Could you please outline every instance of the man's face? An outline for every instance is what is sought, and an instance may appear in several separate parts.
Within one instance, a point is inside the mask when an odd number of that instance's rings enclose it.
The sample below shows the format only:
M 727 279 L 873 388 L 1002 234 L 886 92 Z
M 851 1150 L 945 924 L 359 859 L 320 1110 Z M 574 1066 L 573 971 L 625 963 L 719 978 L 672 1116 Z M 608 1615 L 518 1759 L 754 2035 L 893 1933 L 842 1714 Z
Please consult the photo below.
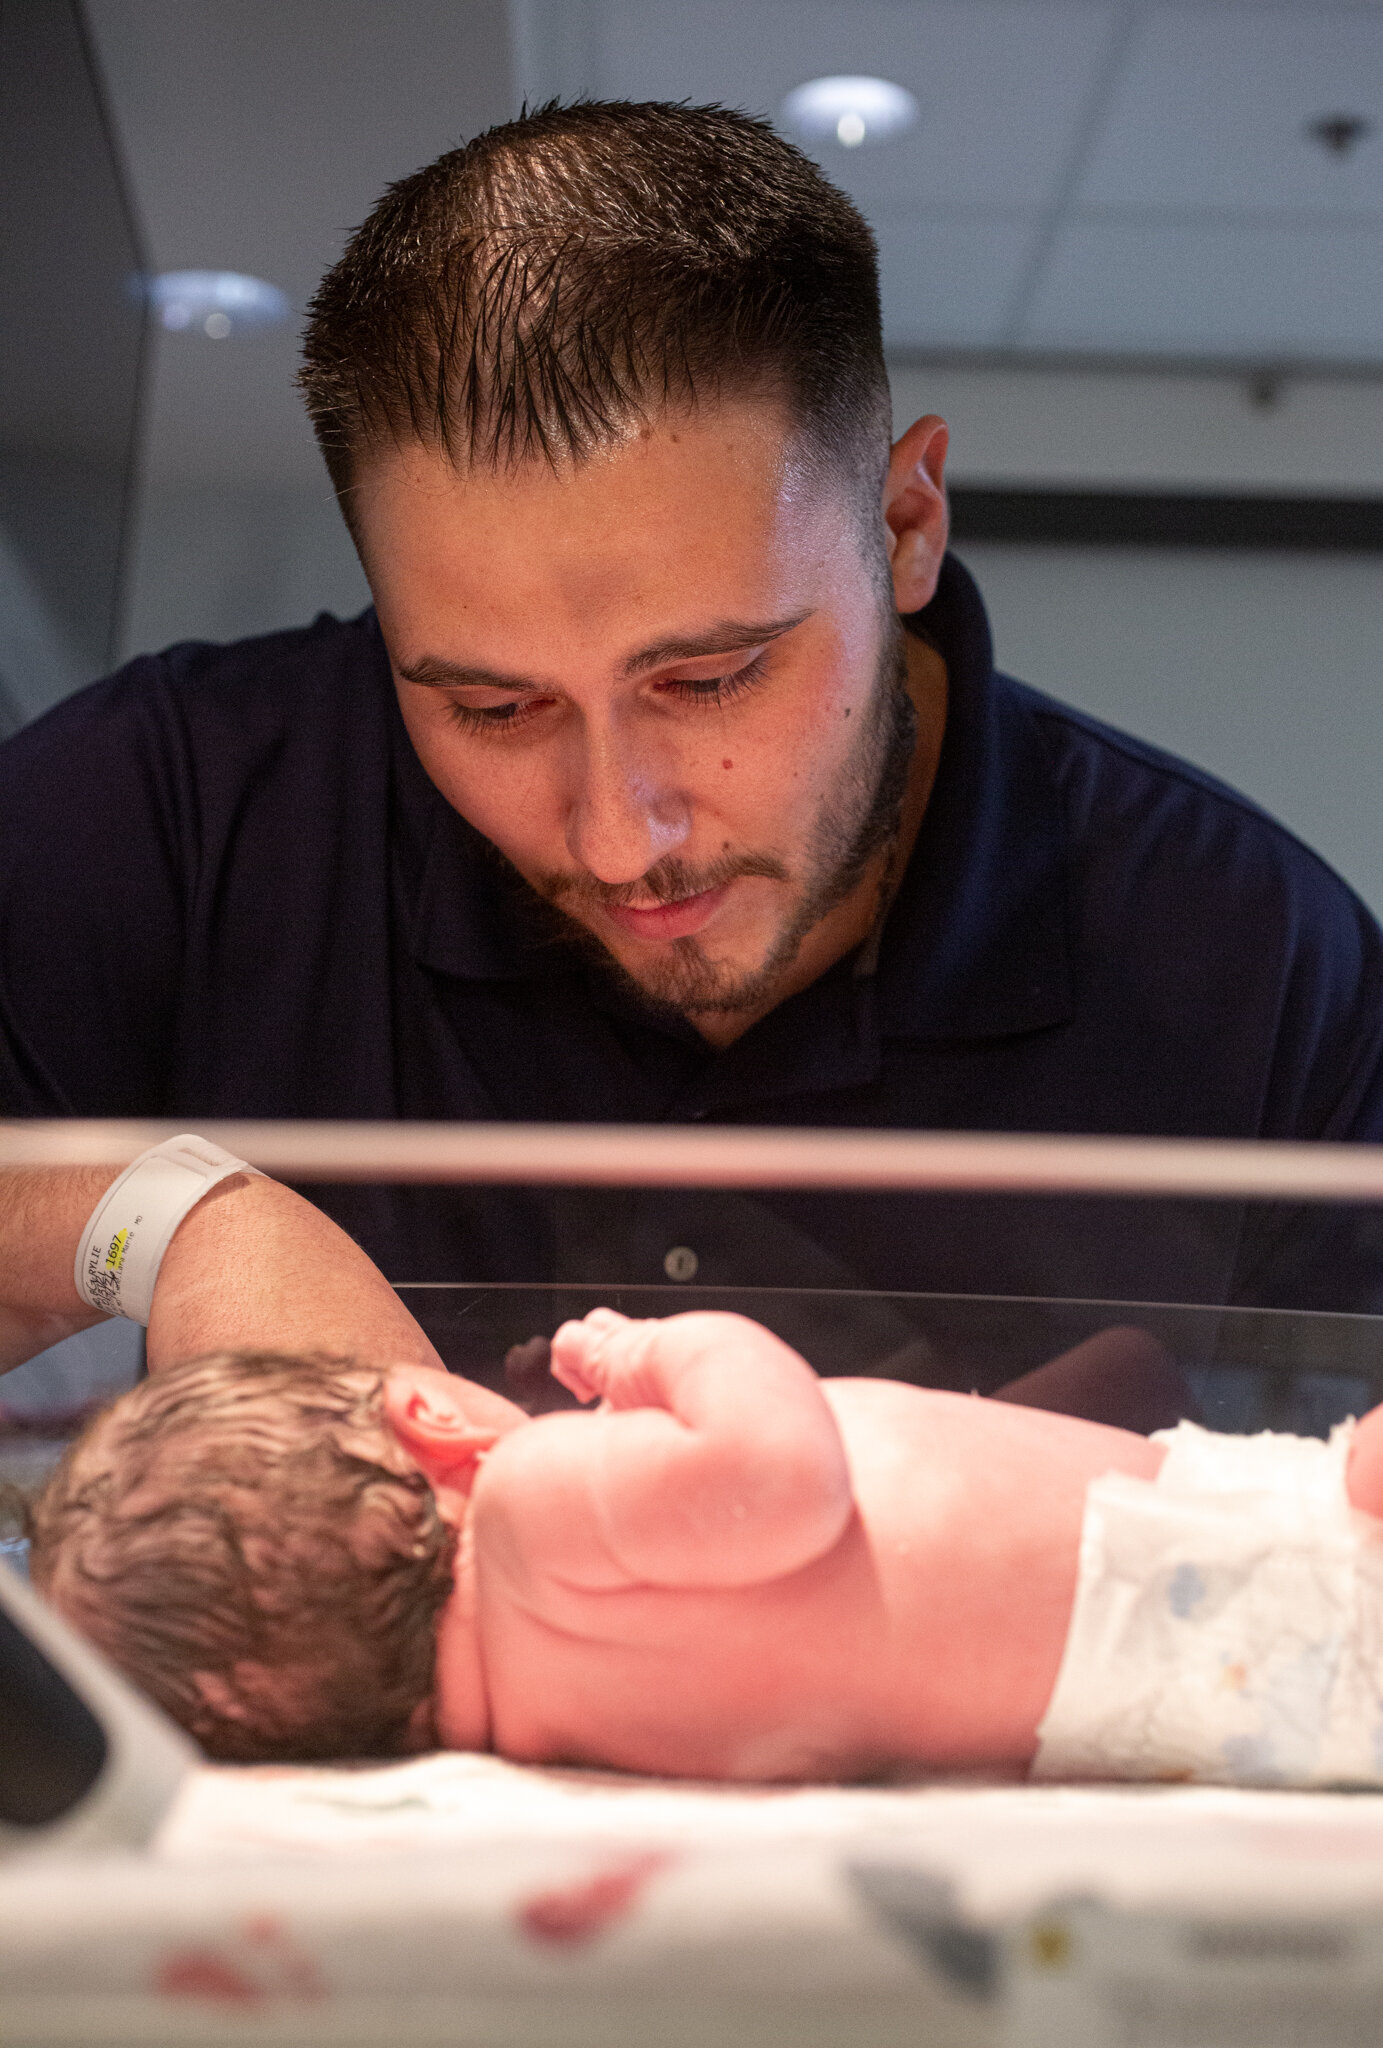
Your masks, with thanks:
M 500 850 L 536 892 L 590 934 L 645 994 L 702 1024 L 761 1012 L 815 974 L 868 927 L 907 769 L 913 729 L 897 617 L 881 592 L 883 520 L 872 564 L 859 513 L 841 486 L 803 461 L 777 408 L 739 400 L 670 416 L 576 467 L 463 472 L 417 445 L 373 459 L 359 482 L 356 520 L 406 723 L 424 768 L 452 805 Z

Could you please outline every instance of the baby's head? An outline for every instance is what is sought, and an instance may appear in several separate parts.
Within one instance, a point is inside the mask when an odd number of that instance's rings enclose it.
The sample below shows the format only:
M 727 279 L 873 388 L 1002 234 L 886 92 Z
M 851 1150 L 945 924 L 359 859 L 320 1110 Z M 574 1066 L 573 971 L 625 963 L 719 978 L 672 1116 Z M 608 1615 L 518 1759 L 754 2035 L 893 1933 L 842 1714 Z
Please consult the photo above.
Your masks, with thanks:
M 215 1756 L 238 1760 L 303 1760 L 403 1753 L 431 1740 L 436 1624 L 452 1590 L 457 1517 L 442 1511 L 431 1479 L 390 1420 L 400 1400 L 395 1377 L 340 1359 L 221 1353 L 160 1372 L 106 1409 L 71 1448 L 34 1508 L 30 1571 L 44 1596 Z

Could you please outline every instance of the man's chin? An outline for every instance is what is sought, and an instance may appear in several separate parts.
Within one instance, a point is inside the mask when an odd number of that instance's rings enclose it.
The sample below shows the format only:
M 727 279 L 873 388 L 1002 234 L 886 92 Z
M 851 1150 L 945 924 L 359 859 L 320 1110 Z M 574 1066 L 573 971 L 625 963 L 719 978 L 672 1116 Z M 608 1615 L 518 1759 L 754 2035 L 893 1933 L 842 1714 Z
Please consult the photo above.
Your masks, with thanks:
M 607 945 L 605 950 L 624 978 L 652 1009 L 673 1014 L 692 1022 L 746 1015 L 769 1006 L 792 961 L 773 945 L 751 965 L 740 959 L 711 957 L 696 939 L 680 939 L 658 949 L 654 955 L 648 947 L 618 951 Z
M 803 935 L 800 916 L 756 941 L 748 934 L 715 931 L 716 953 L 698 936 L 681 936 L 660 941 L 633 938 L 598 907 L 560 903 L 547 896 L 538 898 L 551 921 L 652 1012 L 689 1021 L 735 1018 L 771 1006 L 773 995 L 799 951 Z M 735 911 L 733 890 L 730 901 L 710 923 L 730 923 Z

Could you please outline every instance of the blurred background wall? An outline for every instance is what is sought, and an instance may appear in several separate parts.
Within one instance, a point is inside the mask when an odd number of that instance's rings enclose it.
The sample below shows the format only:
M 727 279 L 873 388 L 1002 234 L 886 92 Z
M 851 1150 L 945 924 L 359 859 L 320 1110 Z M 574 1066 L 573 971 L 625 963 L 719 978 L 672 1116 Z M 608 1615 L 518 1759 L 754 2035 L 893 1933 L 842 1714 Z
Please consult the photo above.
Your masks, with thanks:
M 137 285 L 142 255 L 83 24 L 73 7 L 46 0 L 6 0 L 0 11 L 0 284 L 5 342 L 0 351 L 0 737 L 111 663 L 120 648 L 120 600 L 126 569 L 145 328 Z
M 80 571 L 87 623 L 48 667 L 30 651 L 10 720 L 124 653 L 189 636 L 231 637 L 358 608 L 368 597 L 292 388 L 297 319 L 319 275 L 387 182 L 529 100 L 581 92 L 724 100 L 777 117 L 787 90 L 820 73 L 875 73 L 910 89 L 920 112 L 911 131 L 877 148 L 816 144 L 822 162 L 865 208 L 880 238 L 888 351 L 899 423 L 932 409 L 952 422 L 958 550 L 981 578 L 1005 667 L 1213 770 L 1278 812 L 1383 911 L 1383 843 L 1376 789 L 1383 747 L 1383 5 L 1292 0 L 771 0 L 196 0 L 0 0 L 0 41 L 25 22 L 87 68 L 87 168 L 67 171 L 66 204 L 89 220 L 103 314 L 87 318 L 87 357 L 63 388 L 93 395 L 118 361 L 120 401 L 100 404 L 108 485 L 135 428 L 128 276 L 214 266 L 266 279 L 289 297 L 291 320 L 229 335 L 151 325 L 130 516 L 106 520 L 106 640 L 97 637 L 104 568 Z M 42 343 L 76 358 L 84 311 L 69 269 Z M 58 583 L 27 615 L 30 647 L 64 618 Z M 27 514 L 0 503 L 0 537 L 51 530 L 36 499 Z M 78 553 L 59 538 L 49 574 L 73 589 Z M 59 245 L 51 229 L 29 233 L 27 261 Z

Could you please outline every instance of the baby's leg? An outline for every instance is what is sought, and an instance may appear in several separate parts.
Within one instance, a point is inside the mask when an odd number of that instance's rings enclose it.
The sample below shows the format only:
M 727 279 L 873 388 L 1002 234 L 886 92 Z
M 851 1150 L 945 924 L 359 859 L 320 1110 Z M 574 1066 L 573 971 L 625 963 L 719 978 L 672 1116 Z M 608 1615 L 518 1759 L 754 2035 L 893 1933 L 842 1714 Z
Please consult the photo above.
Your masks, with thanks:
M 1346 1472 L 1346 1483 L 1351 1506 L 1383 1520 L 1383 1406 L 1377 1406 L 1362 1418 L 1357 1426 Z

